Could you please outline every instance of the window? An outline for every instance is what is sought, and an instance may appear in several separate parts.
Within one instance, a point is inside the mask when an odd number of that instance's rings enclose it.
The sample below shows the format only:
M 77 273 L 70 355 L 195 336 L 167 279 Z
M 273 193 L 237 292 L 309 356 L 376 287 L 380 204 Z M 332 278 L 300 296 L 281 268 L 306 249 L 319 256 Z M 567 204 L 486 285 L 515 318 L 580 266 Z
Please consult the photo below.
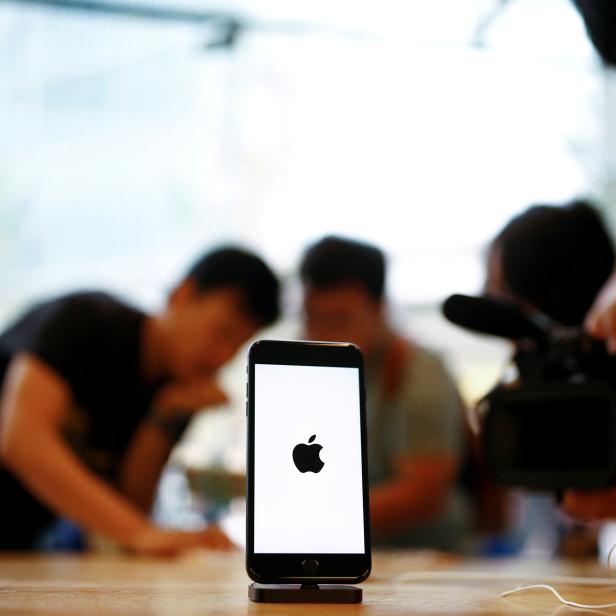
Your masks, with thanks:
M 304 244 L 329 231 L 377 241 L 391 255 L 391 293 L 401 304 L 433 302 L 452 291 L 473 291 L 481 282 L 480 248 L 511 214 L 536 201 L 560 201 L 582 193 L 601 193 L 607 147 L 602 136 L 606 76 L 600 71 L 578 15 L 567 0 L 451 0 L 371 3 L 352 8 L 342 2 L 288 3 L 222 2 L 216 7 L 245 20 L 234 45 L 225 47 L 216 24 L 141 19 L 13 2 L 0 9 L 0 320 L 36 297 L 76 287 L 106 287 L 153 306 L 191 258 L 209 244 L 231 240 L 247 242 L 264 253 L 282 273 L 291 273 Z M 170 2 L 170 9 L 200 8 Z

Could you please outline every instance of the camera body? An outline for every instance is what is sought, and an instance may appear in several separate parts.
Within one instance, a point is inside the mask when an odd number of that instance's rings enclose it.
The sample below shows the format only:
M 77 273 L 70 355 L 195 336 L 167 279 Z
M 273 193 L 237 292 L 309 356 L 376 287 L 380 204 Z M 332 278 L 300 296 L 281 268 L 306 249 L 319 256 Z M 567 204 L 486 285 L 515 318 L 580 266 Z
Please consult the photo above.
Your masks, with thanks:
M 513 377 L 501 382 L 482 399 L 478 406 L 482 457 L 488 472 L 499 483 L 536 489 L 561 490 L 566 488 L 593 489 L 608 486 L 616 481 L 616 359 L 608 354 L 603 343 L 590 337 L 579 329 L 559 327 L 544 317 L 530 319 L 513 305 L 489 298 L 478 298 L 456 295 L 446 300 L 443 310 L 449 320 L 468 329 L 511 339 L 517 349 L 512 359 Z

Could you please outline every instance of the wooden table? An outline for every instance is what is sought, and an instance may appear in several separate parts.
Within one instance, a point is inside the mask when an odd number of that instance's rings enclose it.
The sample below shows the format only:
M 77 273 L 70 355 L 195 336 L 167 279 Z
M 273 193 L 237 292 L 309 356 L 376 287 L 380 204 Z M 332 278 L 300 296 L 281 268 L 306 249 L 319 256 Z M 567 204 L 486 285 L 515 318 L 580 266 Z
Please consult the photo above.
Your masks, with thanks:
M 243 555 L 199 552 L 173 560 L 142 559 L 108 555 L 68 556 L 22 555 L 17 554 L 0 556 L 0 612 L 2 616 L 40 614 L 93 616 L 104 614 L 207 616 L 245 614 L 307 614 L 357 613 L 363 616 L 409 614 L 554 615 L 587 614 L 591 612 L 562 607 L 547 591 L 533 591 L 502 599 L 499 593 L 519 584 L 537 582 L 530 579 L 532 575 L 607 576 L 607 572 L 593 564 L 543 563 L 514 560 L 485 561 L 462 559 L 426 552 L 377 553 L 374 557 L 373 575 L 364 585 L 364 603 L 360 605 L 287 605 L 253 604 L 247 598 L 248 579 L 244 571 Z M 566 597 L 580 602 L 601 603 L 616 601 L 616 587 L 600 589 L 557 583 L 557 587 Z M 616 614 L 614 609 L 596 611 L 600 614 Z M 425 577 L 404 580 L 404 575 Z

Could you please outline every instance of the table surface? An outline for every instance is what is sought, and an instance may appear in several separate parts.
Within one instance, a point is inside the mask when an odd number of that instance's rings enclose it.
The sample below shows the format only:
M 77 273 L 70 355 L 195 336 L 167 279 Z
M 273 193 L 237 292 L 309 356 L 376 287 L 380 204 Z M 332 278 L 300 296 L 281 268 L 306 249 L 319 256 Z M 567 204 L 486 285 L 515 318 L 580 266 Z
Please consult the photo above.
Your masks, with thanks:
M 174 560 L 133 558 L 119 555 L 96 555 L 74 556 L 5 554 L 0 557 L 0 615 L 52 614 L 94 616 L 99 614 L 164 615 L 306 614 L 359 613 L 363 616 L 409 614 L 551 615 L 588 614 L 592 612 L 561 606 L 549 592 L 538 589 L 502 599 L 501 592 L 519 585 L 544 582 L 552 583 L 567 599 L 585 603 L 616 602 L 616 576 L 613 586 L 588 587 L 572 583 L 552 580 L 554 576 L 614 577 L 611 573 L 591 563 L 544 562 L 513 560 L 476 560 L 453 557 L 430 552 L 376 553 L 373 558 L 373 575 L 363 584 L 364 602 L 359 605 L 292 605 L 254 604 L 247 599 L 247 587 L 250 582 L 245 573 L 242 553 L 195 552 Z M 594 613 L 616 615 L 616 609 L 602 609 Z

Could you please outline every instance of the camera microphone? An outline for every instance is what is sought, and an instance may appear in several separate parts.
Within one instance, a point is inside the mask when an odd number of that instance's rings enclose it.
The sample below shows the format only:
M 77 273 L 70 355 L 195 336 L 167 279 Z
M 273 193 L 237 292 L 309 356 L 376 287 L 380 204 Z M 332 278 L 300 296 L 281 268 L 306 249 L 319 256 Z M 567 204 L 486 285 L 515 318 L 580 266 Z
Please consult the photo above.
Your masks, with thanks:
M 452 323 L 475 332 L 496 336 L 513 340 L 531 339 L 537 342 L 544 342 L 549 335 L 546 330 L 527 316 L 514 304 L 493 298 L 468 296 L 459 294 L 453 294 L 443 303 L 442 310 L 445 317 Z

